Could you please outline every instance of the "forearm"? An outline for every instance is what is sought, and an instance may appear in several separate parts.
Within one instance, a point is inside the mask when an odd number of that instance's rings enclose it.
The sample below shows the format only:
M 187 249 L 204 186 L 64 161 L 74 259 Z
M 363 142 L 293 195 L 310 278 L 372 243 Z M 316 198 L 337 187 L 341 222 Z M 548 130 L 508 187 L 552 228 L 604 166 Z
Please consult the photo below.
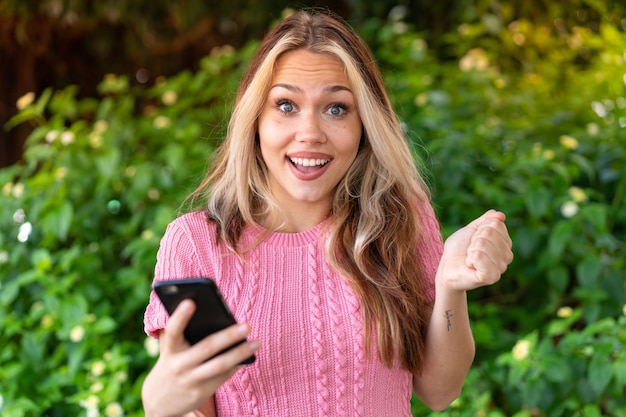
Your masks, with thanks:
M 423 372 L 413 377 L 415 393 L 425 404 L 434 409 L 442 409 L 446 407 L 460 394 L 465 378 L 473 360 L 475 351 L 474 342 L 470 326 L 467 305 L 467 297 L 465 291 L 450 290 L 438 287 L 436 300 L 430 320 L 426 341 Z

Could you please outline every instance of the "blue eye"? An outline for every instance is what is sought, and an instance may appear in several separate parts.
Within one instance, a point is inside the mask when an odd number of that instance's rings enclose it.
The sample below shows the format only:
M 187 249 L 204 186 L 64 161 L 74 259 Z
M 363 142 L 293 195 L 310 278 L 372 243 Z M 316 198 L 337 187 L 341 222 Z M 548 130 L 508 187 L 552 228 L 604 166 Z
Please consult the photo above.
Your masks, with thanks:
M 340 117 L 344 115 L 347 110 L 347 106 L 342 104 L 335 104 L 331 106 L 330 106 L 328 110 L 328 112 L 331 116 L 336 117 Z
M 294 104 L 288 101 L 280 101 L 278 104 L 278 108 L 281 112 L 286 113 L 290 113 L 294 111 L 295 109 Z

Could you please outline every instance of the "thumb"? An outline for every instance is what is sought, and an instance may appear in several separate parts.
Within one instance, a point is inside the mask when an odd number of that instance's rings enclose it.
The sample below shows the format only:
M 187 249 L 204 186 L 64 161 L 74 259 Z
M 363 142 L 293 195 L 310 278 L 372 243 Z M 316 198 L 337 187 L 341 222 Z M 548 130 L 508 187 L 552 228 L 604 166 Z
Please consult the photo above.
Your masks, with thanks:
M 161 341 L 166 348 L 174 349 L 175 347 L 181 343 L 187 343 L 184 335 L 184 331 L 195 310 L 195 304 L 192 300 L 186 299 L 181 301 L 172 314 L 169 319 L 162 334 Z

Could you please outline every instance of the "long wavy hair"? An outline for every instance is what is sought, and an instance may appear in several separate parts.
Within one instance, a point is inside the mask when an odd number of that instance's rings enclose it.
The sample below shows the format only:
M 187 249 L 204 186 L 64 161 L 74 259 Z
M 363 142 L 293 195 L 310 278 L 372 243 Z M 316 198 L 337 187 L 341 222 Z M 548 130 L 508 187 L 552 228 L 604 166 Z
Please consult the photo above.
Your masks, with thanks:
M 421 371 L 430 306 L 425 297 L 422 272 L 416 256 L 421 223 L 415 207 L 429 195 L 385 90 L 381 74 L 367 45 L 346 22 L 326 11 L 308 10 L 294 13 L 278 24 L 264 38 L 241 81 L 226 136 L 207 175 L 190 197 L 191 202 L 203 201 L 210 220 L 216 224 L 218 240 L 240 256 L 246 249 L 238 247 L 238 241 L 245 226 L 258 224 L 259 219 L 280 219 L 280 208 L 271 195 L 266 167 L 261 154 L 257 133 L 258 119 L 268 93 L 277 59 L 286 52 L 301 49 L 334 56 L 342 62 L 351 85 L 363 126 L 363 135 L 357 157 L 335 190 L 331 212 L 333 219 L 325 249 L 329 264 L 347 279 L 360 299 L 364 316 L 366 349 L 371 352 L 371 342 L 375 340 L 380 361 L 391 367 L 398 358 L 402 366 L 414 373 Z M 268 233 L 279 229 L 280 223 L 268 228 Z

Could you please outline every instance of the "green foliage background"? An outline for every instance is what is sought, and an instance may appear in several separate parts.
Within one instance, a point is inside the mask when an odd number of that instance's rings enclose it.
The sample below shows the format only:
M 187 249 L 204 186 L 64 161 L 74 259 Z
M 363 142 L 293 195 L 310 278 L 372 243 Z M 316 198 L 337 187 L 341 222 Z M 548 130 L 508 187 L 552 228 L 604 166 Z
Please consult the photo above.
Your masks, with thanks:
M 445 416 L 626 416 L 626 316 L 624 283 L 626 276 L 626 25 L 600 1 L 580 3 L 595 15 L 594 26 L 575 20 L 554 20 L 564 10 L 551 10 L 552 18 L 544 21 L 529 19 L 506 3 L 480 11 L 441 40 L 447 53 L 435 52 L 398 7 L 386 19 L 366 19 L 358 28 L 377 56 L 400 118 L 406 126 L 416 157 L 424 160 L 445 236 L 492 206 L 506 212 L 517 258 L 498 285 L 470 293 L 470 309 L 479 354 L 461 397 L 443 412 L 433 413 L 414 400 L 414 415 Z M 143 335 L 142 324 L 159 239 L 187 193 L 195 186 L 223 132 L 239 77 L 257 43 L 251 40 L 243 49 L 217 48 L 192 71 L 183 71 L 148 87 L 135 85 L 126 75 L 106 75 L 96 97 L 79 97 L 76 86 L 23 97 L 9 126 L 33 124 L 23 162 L 0 170 L 0 411 L 3 416 L 141 415 L 140 389 L 143 378 L 154 361 L 154 345 Z

